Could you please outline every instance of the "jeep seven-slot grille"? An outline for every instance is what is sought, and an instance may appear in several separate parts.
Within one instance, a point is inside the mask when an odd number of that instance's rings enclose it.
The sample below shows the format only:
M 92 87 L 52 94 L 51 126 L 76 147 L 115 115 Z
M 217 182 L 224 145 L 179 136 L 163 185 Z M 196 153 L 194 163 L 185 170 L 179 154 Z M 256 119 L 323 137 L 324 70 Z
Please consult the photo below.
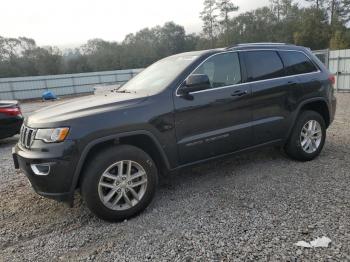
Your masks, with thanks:
M 21 129 L 20 136 L 20 141 L 21 145 L 25 147 L 26 148 L 30 148 L 34 140 L 36 132 L 36 129 L 34 129 L 27 127 L 23 125 Z

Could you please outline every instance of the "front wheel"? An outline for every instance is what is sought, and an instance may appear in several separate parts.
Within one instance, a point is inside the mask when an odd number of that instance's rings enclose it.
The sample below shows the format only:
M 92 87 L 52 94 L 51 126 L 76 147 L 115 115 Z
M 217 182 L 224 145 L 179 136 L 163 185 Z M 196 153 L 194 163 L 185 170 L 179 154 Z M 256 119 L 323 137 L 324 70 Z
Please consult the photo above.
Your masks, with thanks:
M 91 160 L 85 171 L 81 187 L 82 196 L 88 207 L 95 215 L 102 219 L 109 221 L 121 221 L 137 215 L 147 207 L 153 198 L 156 189 L 158 178 L 157 169 L 152 159 L 143 151 L 137 147 L 126 145 L 120 145 L 120 146 L 109 148 L 100 153 Z
M 285 151 L 287 155 L 294 159 L 301 161 L 309 161 L 313 159 L 319 155 L 324 145 L 326 136 L 326 127 L 325 122 L 322 116 L 318 113 L 314 111 L 303 111 L 298 118 L 295 125 L 293 129 L 290 137 L 285 147 Z

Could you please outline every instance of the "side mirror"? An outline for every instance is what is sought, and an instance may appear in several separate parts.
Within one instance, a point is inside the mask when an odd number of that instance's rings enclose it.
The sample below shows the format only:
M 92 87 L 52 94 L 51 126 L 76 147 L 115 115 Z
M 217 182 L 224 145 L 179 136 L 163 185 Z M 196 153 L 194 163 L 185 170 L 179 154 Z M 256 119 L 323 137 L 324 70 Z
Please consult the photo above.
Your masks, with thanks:
M 211 88 L 211 86 L 210 81 L 208 76 L 204 74 L 192 74 L 194 75 L 190 75 L 185 81 L 183 85 L 179 90 L 180 95 L 187 95 L 192 92 L 198 91 Z

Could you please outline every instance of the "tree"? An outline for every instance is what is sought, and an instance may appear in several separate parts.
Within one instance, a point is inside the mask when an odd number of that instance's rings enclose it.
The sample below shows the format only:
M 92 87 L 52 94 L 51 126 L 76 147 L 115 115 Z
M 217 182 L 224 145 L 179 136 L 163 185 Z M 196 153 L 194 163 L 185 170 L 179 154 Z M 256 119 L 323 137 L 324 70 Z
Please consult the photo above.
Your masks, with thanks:
M 271 9 L 275 14 L 277 18 L 277 22 L 279 22 L 281 17 L 281 0 L 270 0 L 271 5 Z
M 178 53 L 218 46 L 247 42 L 280 42 L 293 43 L 309 47 L 313 49 L 333 48 L 350 48 L 350 29 L 348 28 L 350 20 L 350 0 L 307 0 L 311 3 L 311 7 L 300 7 L 294 0 L 272 0 L 270 7 L 266 6 L 251 11 L 245 12 L 234 17 L 230 14 L 238 9 L 230 0 L 205 0 L 203 10 L 200 14 L 203 21 L 203 30 L 201 34 L 186 34 L 184 27 L 173 22 L 168 22 L 161 26 L 142 29 L 135 33 L 127 35 L 123 42 L 112 42 L 99 39 L 92 39 L 80 48 L 63 52 L 54 47 L 38 47 L 33 39 L 24 37 L 12 38 L 0 37 L 0 77 L 30 76 L 65 73 L 74 73 L 146 67 L 152 63 L 166 56 Z
M 296 4 L 295 3 L 294 5 L 293 0 L 270 0 L 271 5 L 271 9 L 277 18 L 277 22 L 279 22 L 285 18 L 289 15 L 293 8 L 294 7 L 298 5 Z
M 252 11 L 243 13 L 233 19 L 232 24 L 232 34 L 235 38 L 234 43 L 251 42 L 262 42 L 279 41 L 276 37 L 276 33 L 274 31 L 277 17 L 274 14 L 271 9 L 267 7 L 263 7 Z
M 329 13 L 330 20 L 330 24 L 333 25 L 337 23 L 342 23 L 340 24 L 346 25 L 350 20 L 350 0 L 328 0 L 327 3 L 327 9 Z
M 166 56 L 184 51 L 185 41 L 186 34 L 183 26 L 177 25 L 173 22 L 166 22 L 163 27 L 160 27 L 156 29 L 158 30 L 157 34 L 159 38 L 158 40 L 159 46 L 160 44 L 159 48 L 161 51 L 161 56 Z
M 91 67 L 89 66 L 87 56 L 83 55 L 82 54 L 80 49 L 76 47 L 73 51 L 72 49 L 67 50 L 63 56 L 63 73 L 74 73 L 87 72 L 92 71 Z
M 217 2 L 217 6 L 219 10 L 221 20 L 219 21 L 220 25 L 224 28 L 224 32 L 226 43 L 226 45 L 229 45 L 229 35 L 230 19 L 229 15 L 233 12 L 238 10 L 240 8 L 239 7 L 234 5 L 231 1 L 232 0 L 218 0 Z
M 0 40 L 0 58 L 5 59 L 10 59 L 19 55 L 18 50 L 19 52 L 20 46 L 20 40 L 15 38 L 5 38 L 1 37 Z
M 330 48 L 333 49 L 345 49 L 350 47 L 350 43 L 347 40 L 344 32 L 339 30 L 338 30 L 336 31 L 335 31 L 330 40 Z
M 215 47 L 214 46 L 215 37 L 217 33 L 218 26 L 219 26 L 217 18 L 217 12 L 216 14 L 217 8 L 216 1 L 214 0 L 204 0 L 204 7 L 201 13 L 200 14 L 200 18 L 202 19 L 203 23 L 203 32 L 209 39 L 211 48 Z
M 327 15 L 324 11 L 313 8 L 307 8 L 301 10 L 301 15 L 298 24 L 296 32 L 294 32 L 294 42 L 295 44 L 309 47 L 313 49 L 323 49 L 328 47 L 329 43 L 330 32 L 330 28 L 327 21 Z
M 313 7 L 314 7 L 318 10 L 323 9 L 325 1 L 326 0 L 305 0 L 310 3 L 311 3 Z

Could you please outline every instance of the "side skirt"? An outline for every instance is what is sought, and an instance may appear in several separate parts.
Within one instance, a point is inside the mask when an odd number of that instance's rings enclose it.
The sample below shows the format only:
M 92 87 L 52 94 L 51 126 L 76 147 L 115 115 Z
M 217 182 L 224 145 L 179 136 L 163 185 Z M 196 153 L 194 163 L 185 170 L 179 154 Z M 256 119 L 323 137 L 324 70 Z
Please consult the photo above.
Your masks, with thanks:
M 210 161 L 219 159 L 223 158 L 227 158 L 240 153 L 253 151 L 256 149 L 264 147 L 280 145 L 283 145 L 284 140 L 282 139 L 279 139 L 271 141 L 268 142 L 253 146 L 249 147 L 236 151 L 225 154 L 223 154 L 208 158 L 193 162 L 182 165 L 170 170 L 171 172 L 173 171 L 177 171 L 180 169 L 193 166 L 196 165 Z

